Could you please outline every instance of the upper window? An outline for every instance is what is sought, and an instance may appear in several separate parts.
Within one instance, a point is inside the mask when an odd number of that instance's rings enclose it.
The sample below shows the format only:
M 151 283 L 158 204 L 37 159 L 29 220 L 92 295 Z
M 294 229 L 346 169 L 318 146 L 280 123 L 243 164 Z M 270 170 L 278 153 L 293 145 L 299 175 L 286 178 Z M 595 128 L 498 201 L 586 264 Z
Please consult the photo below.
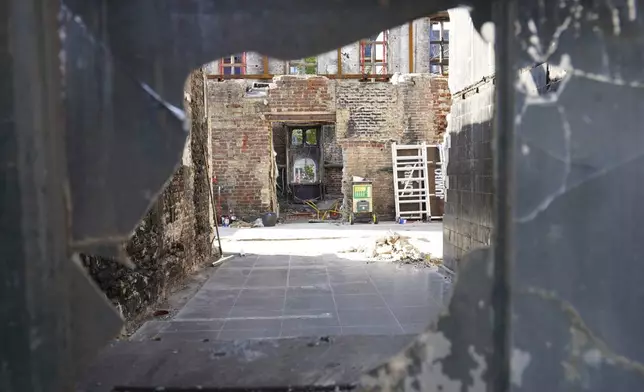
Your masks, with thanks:
M 241 75 L 246 74 L 246 56 L 245 52 L 240 54 L 236 54 L 224 57 L 220 61 L 219 68 L 220 66 L 220 74 L 225 75 Z
M 360 42 L 360 65 L 362 74 L 387 74 L 387 32 L 385 31 Z
M 434 74 L 445 75 L 449 74 L 449 37 L 450 23 L 448 17 L 438 17 L 436 18 L 430 18 L 430 73 Z
M 291 132 L 291 146 L 318 146 L 318 128 L 310 128 L 305 130 L 301 129 L 293 129 Z
M 311 56 L 303 59 L 293 60 L 289 61 L 287 65 L 287 70 L 288 74 L 295 75 L 313 75 L 317 74 L 317 56 Z

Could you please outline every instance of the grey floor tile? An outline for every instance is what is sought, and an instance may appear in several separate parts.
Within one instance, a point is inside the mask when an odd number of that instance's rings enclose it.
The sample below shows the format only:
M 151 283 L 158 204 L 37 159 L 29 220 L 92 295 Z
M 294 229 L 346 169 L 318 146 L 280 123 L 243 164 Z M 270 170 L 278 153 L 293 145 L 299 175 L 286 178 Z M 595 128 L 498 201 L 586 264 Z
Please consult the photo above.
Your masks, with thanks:
M 290 287 L 318 285 L 323 284 L 328 284 L 328 277 L 326 269 L 291 269 L 289 274 L 288 283 Z
M 228 317 L 240 317 L 244 318 L 255 317 L 271 317 L 275 318 L 279 317 L 283 314 L 282 310 L 253 309 L 247 309 L 243 308 L 233 307 Z
M 242 268 L 238 269 L 218 269 L 213 276 L 209 278 L 207 282 L 204 284 L 203 288 L 210 289 L 221 289 L 242 287 L 244 284 L 251 271 L 251 268 Z
M 355 283 L 345 283 L 331 284 L 334 295 L 353 294 L 376 294 L 377 290 L 371 282 L 359 282 Z
M 379 279 L 372 279 L 373 284 L 377 287 L 379 292 L 384 293 L 390 293 L 394 292 L 405 293 L 430 293 L 429 282 L 412 279 L 408 279 L 397 277 L 396 278 L 390 277 L 389 280 Z
M 227 317 L 233 308 L 233 306 L 209 307 L 189 307 L 187 306 L 180 310 L 177 314 L 174 319 L 178 320 L 195 319 L 204 319 L 223 318 Z
M 211 280 L 214 278 L 226 278 L 247 277 L 251 272 L 253 268 L 249 267 L 247 268 L 240 268 L 222 269 L 218 269 L 209 280 Z
M 317 327 L 340 326 L 339 320 L 335 312 L 319 312 L 315 314 L 311 311 L 307 311 L 307 315 L 302 314 L 301 317 L 285 318 L 282 321 L 282 328 L 287 330 L 292 329 L 299 329 Z
M 286 287 L 266 288 L 259 288 L 249 287 L 243 289 L 240 293 L 239 298 L 262 297 L 284 297 L 286 293 Z
M 368 275 L 364 272 L 346 272 L 348 273 L 341 272 L 339 273 L 335 272 L 329 272 L 329 280 L 331 284 L 346 283 L 369 283 L 370 279 Z
M 325 264 L 329 270 L 333 270 L 350 269 L 364 268 L 365 263 L 360 261 L 350 260 L 325 260 Z
M 365 264 L 365 270 L 371 275 L 377 276 L 381 276 L 385 274 L 392 275 L 399 273 L 401 269 L 400 265 L 395 263 L 387 262 L 377 262 L 373 263 Z
M 339 310 L 363 309 L 382 308 L 386 308 L 387 306 L 385 302 L 381 296 L 377 294 L 351 294 L 347 295 L 336 295 L 334 296 L 338 311 Z
M 342 330 L 341 327 L 328 326 L 324 327 L 300 328 L 282 328 L 280 337 L 284 338 L 289 337 L 309 337 L 332 336 L 337 336 L 342 334 Z
M 316 295 L 314 296 L 287 296 L 285 310 L 335 310 L 335 303 L 332 295 Z
M 187 342 L 206 342 L 215 341 L 220 333 L 220 331 L 195 331 L 193 332 L 165 332 L 158 335 L 154 340 L 166 342 L 182 343 Z
M 245 287 L 285 287 L 287 282 L 288 269 L 267 269 L 263 270 L 259 269 L 254 269 L 249 276 L 246 282 Z
M 216 289 L 235 288 L 239 288 L 243 287 L 248 277 L 242 276 L 236 276 L 232 277 L 226 276 L 212 276 L 204 285 L 204 287 Z M 233 271 L 232 270 L 227 271 Z
M 327 268 L 331 277 L 338 275 L 355 274 L 361 274 L 366 277 L 368 276 L 367 272 L 364 267 L 358 266 L 349 266 L 338 268 L 332 266 Z
M 280 336 L 280 328 L 275 329 L 262 329 L 240 330 L 222 330 L 218 336 L 217 340 L 241 340 L 254 339 L 277 338 Z
M 416 291 L 410 290 L 404 291 L 382 291 L 381 294 L 384 299 L 390 307 L 422 306 L 430 306 L 436 303 L 431 297 L 431 294 L 426 291 L 418 290 Z
M 291 267 L 296 266 L 325 266 L 325 265 L 324 261 L 317 257 L 294 256 L 290 256 L 290 265 Z
M 419 334 L 423 332 L 428 329 L 429 324 L 422 323 L 420 324 L 403 324 L 402 327 L 405 332 L 405 333 L 414 334 Z
M 241 291 L 241 289 L 232 289 L 218 290 L 206 288 L 202 288 L 186 305 L 188 307 L 219 307 L 232 306 L 235 302 Z
M 350 327 L 342 326 L 342 334 L 345 335 L 355 336 L 356 335 L 399 335 L 404 333 L 400 326 L 394 325 L 389 326 L 358 326 Z
M 242 268 L 252 268 L 255 264 L 257 260 L 257 256 L 252 256 L 250 257 L 235 257 L 232 259 L 226 261 L 217 268 L 221 269 Z
M 158 335 L 156 338 L 166 342 L 170 341 L 173 342 L 204 342 L 213 341 L 217 339 L 221 331 L 189 331 L 187 332 L 164 332 Z
M 401 324 L 429 324 L 429 322 L 434 321 L 438 316 L 440 309 L 439 305 L 432 305 L 430 306 L 399 307 L 391 307 L 391 310 Z
M 252 330 L 261 329 L 277 329 L 281 328 L 282 322 L 281 318 L 267 318 L 263 319 L 259 318 L 250 318 L 246 319 L 230 319 L 226 320 L 223 326 L 223 330 L 245 330 L 254 329 Z
M 285 261 L 288 263 L 290 260 L 291 256 L 289 255 L 258 255 L 257 258 L 258 262 L 281 262 Z
M 216 331 L 221 330 L 224 324 L 225 320 L 224 318 L 218 320 L 200 321 L 179 321 L 179 320 L 167 322 L 167 326 L 164 330 L 164 332 L 183 332 L 206 331 Z
M 318 285 L 309 285 L 288 287 L 287 292 L 287 296 L 296 296 L 319 295 L 329 295 L 332 293 L 331 286 L 327 284 L 320 284 Z
M 168 321 L 151 320 L 144 323 L 128 340 L 135 341 L 144 341 L 152 339 L 156 337 L 157 335 L 168 327 Z
M 338 312 L 338 316 L 342 326 L 395 326 L 399 324 L 388 308 L 375 308 L 373 309 L 362 309 L 340 310 Z
M 238 298 L 234 306 L 235 309 L 254 310 L 282 310 L 284 307 L 284 297 L 268 297 L 250 296 Z
M 283 256 L 260 256 L 257 260 L 254 266 L 256 268 L 261 268 L 282 267 L 288 267 L 290 263 L 290 258 L 287 254 Z

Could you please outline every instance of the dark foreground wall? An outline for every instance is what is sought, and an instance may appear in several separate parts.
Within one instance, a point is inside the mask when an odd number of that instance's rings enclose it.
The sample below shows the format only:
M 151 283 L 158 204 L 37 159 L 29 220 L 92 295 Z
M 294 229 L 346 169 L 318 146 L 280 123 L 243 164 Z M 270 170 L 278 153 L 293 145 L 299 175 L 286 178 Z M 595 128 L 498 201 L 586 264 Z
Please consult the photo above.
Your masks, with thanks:
M 130 319 L 142 313 L 151 305 L 165 298 L 169 291 L 178 284 L 197 268 L 205 263 L 210 255 L 211 226 L 210 221 L 210 204 L 207 161 L 208 152 L 207 139 L 207 129 L 203 112 L 203 76 L 196 72 L 190 80 L 189 92 L 192 121 L 191 135 L 184 151 L 182 162 L 164 189 L 137 228 L 126 249 L 129 256 L 136 266 L 136 270 L 131 270 L 111 260 L 89 255 L 83 257 L 84 264 L 101 289 L 121 312 L 126 319 Z
M 473 249 L 490 246 L 493 226 L 493 200 L 494 194 L 492 136 L 494 109 L 494 99 L 496 80 L 493 48 L 475 32 L 469 13 L 463 8 L 450 11 L 453 34 L 450 38 L 450 88 L 452 92 L 452 106 L 448 123 L 449 145 L 447 175 L 447 196 L 444 220 L 444 261 L 451 268 L 456 268 L 458 261 L 468 252 Z M 521 69 L 518 74 L 518 82 L 521 90 L 534 97 L 555 92 L 563 73 L 560 68 L 544 63 Z

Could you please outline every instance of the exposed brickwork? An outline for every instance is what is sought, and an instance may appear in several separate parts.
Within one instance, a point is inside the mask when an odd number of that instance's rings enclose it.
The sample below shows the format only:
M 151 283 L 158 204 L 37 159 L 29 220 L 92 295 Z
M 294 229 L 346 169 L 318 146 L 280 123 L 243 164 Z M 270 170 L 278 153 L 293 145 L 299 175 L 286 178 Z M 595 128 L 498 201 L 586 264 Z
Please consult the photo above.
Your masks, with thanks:
M 204 150 L 202 141 L 208 137 L 207 126 L 204 120 L 203 95 L 203 77 L 197 72 L 190 80 L 189 92 L 192 96 L 188 113 L 193 119 L 190 142 L 184 153 L 184 163 L 174 174 L 166 187 L 137 228 L 134 235 L 126 248 L 128 254 L 136 266 L 137 270 L 129 270 L 113 261 L 84 254 L 83 260 L 91 275 L 100 287 L 128 320 L 144 312 L 151 305 L 164 299 L 170 290 L 210 257 L 210 240 L 212 232 L 209 220 L 210 200 L 208 186 L 208 178 L 204 163 L 207 159 L 208 151 Z
M 373 180 L 373 206 L 374 210 L 382 220 L 395 218 L 395 211 L 391 156 L 391 143 L 350 141 L 342 144 L 345 149 L 344 160 L 343 183 L 343 193 L 345 196 L 345 206 L 350 206 L 352 202 L 352 176 L 357 176 L 364 177 Z
M 331 125 L 326 125 L 322 127 L 323 137 L 322 141 L 324 152 L 324 159 L 325 163 L 330 164 L 342 164 L 342 150 L 339 144 L 337 139 L 335 126 Z
M 383 220 L 395 218 L 395 204 L 393 185 L 393 168 L 391 160 L 391 142 L 402 144 L 411 144 L 419 142 L 435 143 L 440 141 L 446 129 L 445 117 L 450 107 L 445 105 L 445 96 L 450 94 L 445 78 L 427 75 L 406 75 L 391 83 L 364 83 L 349 81 L 339 84 L 337 88 L 338 108 L 349 110 L 344 137 L 339 138 L 344 154 L 343 187 L 345 198 L 345 206 L 351 206 L 351 180 L 354 175 L 374 179 L 374 209 Z
M 383 219 L 394 218 L 394 203 L 391 152 L 391 143 L 439 142 L 446 129 L 445 117 L 449 109 L 449 92 L 445 78 L 428 75 L 406 75 L 390 83 L 349 80 L 332 80 L 317 76 L 277 76 L 266 98 L 249 98 L 244 96 L 246 83 L 242 81 L 210 82 L 209 87 L 209 105 L 213 143 L 213 168 L 222 186 L 222 202 L 234 209 L 238 215 L 263 212 L 270 208 L 269 197 L 274 188 L 269 173 L 271 163 L 270 142 L 275 143 L 278 164 L 285 164 L 283 127 L 272 125 L 261 116 L 266 113 L 311 112 L 336 112 L 336 126 L 324 126 L 323 146 L 326 154 L 325 161 L 328 167 L 325 172 L 328 193 L 335 193 L 341 189 L 350 196 L 351 176 L 364 176 L 374 180 L 374 206 Z M 337 178 L 341 169 L 342 179 Z M 350 205 L 350 197 L 345 204 Z M 271 131 L 277 134 L 270 136 Z
M 272 149 L 272 138 L 270 124 L 262 118 L 262 114 L 270 110 L 264 98 L 245 98 L 246 84 L 242 81 L 213 82 L 208 83 L 208 98 L 210 125 L 212 132 L 212 168 L 221 189 L 220 195 L 222 208 L 225 213 L 231 210 L 239 216 L 254 216 L 272 209 L 271 200 L 274 189 L 270 187 L 270 171 L 273 164 Z
M 276 112 L 329 112 L 334 111 L 335 104 L 334 99 L 334 82 L 322 76 L 280 76 L 275 78 L 275 88 L 271 89 L 269 93 L 269 102 L 271 111 Z
M 341 167 L 326 167 L 324 175 L 325 175 L 326 193 L 330 195 L 338 196 L 342 194 L 342 186 L 343 172 Z

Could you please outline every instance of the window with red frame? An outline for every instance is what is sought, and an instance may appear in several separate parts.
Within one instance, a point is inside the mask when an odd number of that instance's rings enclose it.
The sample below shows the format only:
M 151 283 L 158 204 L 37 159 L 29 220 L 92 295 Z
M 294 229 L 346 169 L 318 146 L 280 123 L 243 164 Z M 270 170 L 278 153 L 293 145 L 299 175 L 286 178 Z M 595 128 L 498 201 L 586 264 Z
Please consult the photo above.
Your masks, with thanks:
M 360 61 L 361 73 L 366 75 L 375 74 L 387 74 L 387 39 L 388 33 L 386 31 L 375 35 L 365 40 L 360 41 Z
M 224 57 L 220 60 L 219 67 L 220 74 L 225 75 L 241 75 L 246 74 L 246 53 L 242 53 L 240 54 L 236 54 Z

